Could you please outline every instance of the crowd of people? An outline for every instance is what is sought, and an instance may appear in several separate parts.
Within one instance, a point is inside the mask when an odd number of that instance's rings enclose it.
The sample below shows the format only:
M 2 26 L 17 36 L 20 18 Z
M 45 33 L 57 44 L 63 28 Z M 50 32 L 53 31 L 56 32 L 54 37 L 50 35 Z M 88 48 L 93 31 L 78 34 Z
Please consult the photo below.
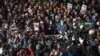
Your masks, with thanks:
M 100 0 L 0 0 L 0 56 L 100 56 Z

